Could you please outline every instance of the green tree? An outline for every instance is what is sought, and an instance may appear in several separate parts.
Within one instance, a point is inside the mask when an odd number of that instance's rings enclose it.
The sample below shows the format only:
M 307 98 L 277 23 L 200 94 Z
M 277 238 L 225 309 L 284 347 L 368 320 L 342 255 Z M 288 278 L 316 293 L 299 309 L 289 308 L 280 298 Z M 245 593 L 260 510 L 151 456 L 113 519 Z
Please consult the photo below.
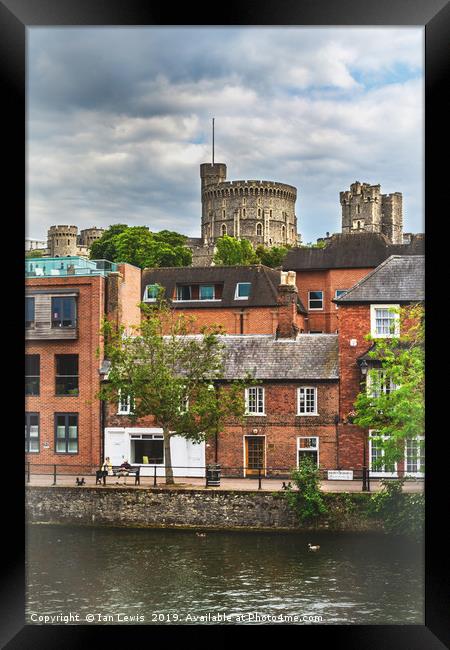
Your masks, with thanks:
M 39 258 L 44 257 L 45 254 L 44 251 L 37 249 L 33 250 L 31 250 L 26 252 L 25 254 L 25 258 Z
M 269 267 L 274 268 L 282 266 L 283 261 L 291 246 L 273 246 L 269 248 L 265 247 L 262 245 L 258 245 L 255 251 L 257 257 L 261 264 Z
M 121 224 L 110 226 L 99 240 L 93 243 L 90 253 L 91 259 L 107 259 L 114 262 L 126 262 L 141 268 L 167 266 L 189 266 L 192 262 L 192 252 L 184 245 L 187 238 L 185 236 L 172 231 L 164 230 L 154 234 L 145 226 L 135 226 L 131 227 Z
M 122 327 L 117 329 L 108 322 L 104 323 L 105 356 L 111 363 L 107 381 L 100 391 L 100 398 L 108 401 L 117 402 L 119 393 L 129 395 L 133 405 L 133 413 L 130 417 L 135 420 L 147 416 L 153 416 L 155 424 L 163 429 L 166 484 L 174 484 L 171 458 L 170 439 L 176 434 L 198 443 L 219 432 L 230 415 L 239 418 L 244 416 L 244 388 L 247 382 L 237 381 L 226 384 L 222 382 L 224 365 L 224 345 L 218 337 L 220 330 L 216 327 L 204 328 L 201 336 L 188 336 L 193 330 L 193 319 L 176 313 L 163 300 L 158 300 L 155 306 L 141 305 L 143 312 L 142 321 L 131 336 L 126 336 Z
M 300 247 L 303 248 L 325 248 L 327 244 L 327 242 L 323 240 L 321 241 L 317 241 L 316 243 L 312 243 L 310 242 L 305 244 L 301 244 Z
M 285 494 L 285 497 L 292 508 L 296 511 L 297 515 L 301 522 L 307 522 L 313 520 L 326 513 L 328 510 L 320 490 L 320 472 L 315 463 L 311 458 L 306 457 L 299 463 L 299 467 L 291 472 L 291 477 L 297 488 L 297 490 L 289 488 Z
M 419 450 L 423 451 L 424 419 L 424 310 L 423 303 L 402 307 L 398 310 L 399 334 L 386 338 L 375 339 L 373 348 L 368 354 L 369 358 L 377 362 L 379 367 L 369 368 L 367 374 L 368 378 L 355 402 L 355 415 L 352 421 L 362 427 L 374 430 L 377 434 L 375 441 L 384 451 L 384 458 L 378 461 L 378 465 L 383 464 L 390 466 L 404 458 L 405 444 L 407 440 L 415 440 Z M 373 340 L 369 334 L 366 340 Z
M 250 241 L 243 239 L 238 239 L 225 235 L 216 240 L 216 246 L 217 250 L 214 256 L 214 264 L 229 266 L 238 265 L 249 265 L 258 263 L 258 259 Z

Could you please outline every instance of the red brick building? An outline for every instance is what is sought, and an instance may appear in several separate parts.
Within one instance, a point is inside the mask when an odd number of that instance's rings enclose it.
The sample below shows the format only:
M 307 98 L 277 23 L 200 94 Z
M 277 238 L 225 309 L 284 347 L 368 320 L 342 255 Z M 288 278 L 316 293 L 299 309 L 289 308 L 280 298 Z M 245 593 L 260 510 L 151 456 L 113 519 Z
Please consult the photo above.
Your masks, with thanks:
M 103 456 L 102 415 L 101 402 L 96 398 L 100 385 L 99 369 L 103 359 L 101 329 L 102 321 L 105 316 L 128 327 L 139 322 L 140 312 L 137 306 L 140 299 L 140 269 L 127 264 L 116 265 L 105 261 L 92 261 L 77 257 L 61 258 L 39 258 L 26 260 L 25 334 L 26 344 L 25 408 L 25 431 L 26 461 L 34 465 L 80 465 L 97 468 Z
M 389 327 L 399 317 L 390 309 L 405 305 L 424 301 L 424 259 L 422 255 L 405 256 L 393 255 L 386 260 L 345 294 L 336 301 L 339 306 L 339 365 L 340 371 L 339 430 L 339 455 L 338 468 L 347 469 L 360 469 L 365 464 L 371 468 L 373 459 L 382 453 L 371 439 L 370 432 L 351 423 L 351 415 L 358 392 L 366 389 L 365 376 L 361 369 L 366 370 L 378 362 L 366 356 L 373 343 L 365 338 L 369 333 L 375 338 L 392 336 L 393 327 Z M 392 473 L 386 470 L 372 472 L 377 476 L 386 476 L 397 475 L 405 470 L 408 475 L 422 476 L 420 458 L 414 457 L 412 443 L 405 451 L 405 461 L 399 463 L 396 471 Z
M 413 255 L 424 254 L 424 235 L 412 235 L 409 244 L 393 245 L 384 235 L 377 233 L 355 232 L 350 234 L 334 234 L 324 248 L 298 248 L 290 250 L 283 263 L 284 270 L 296 271 L 296 281 L 300 299 L 307 313 L 304 319 L 306 332 L 336 333 L 339 327 L 338 314 L 338 304 L 332 302 L 392 255 Z

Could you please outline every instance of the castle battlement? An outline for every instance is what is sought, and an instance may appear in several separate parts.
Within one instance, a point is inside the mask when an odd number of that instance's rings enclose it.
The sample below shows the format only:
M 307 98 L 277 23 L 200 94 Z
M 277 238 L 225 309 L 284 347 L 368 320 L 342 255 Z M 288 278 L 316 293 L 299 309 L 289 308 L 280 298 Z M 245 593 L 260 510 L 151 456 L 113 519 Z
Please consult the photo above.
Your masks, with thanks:
M 381 184 L 373 185 L 357 181 L 350 185 L 350 190 L 339 192 L 340 202 L 342 209 L 342 233 L 346 234 L 358 232 L 374 232 L 384 234 L 392 244 L 402 244 L 403 238 L 402 193 L 398 192 L 387 194 L 381 194 Z

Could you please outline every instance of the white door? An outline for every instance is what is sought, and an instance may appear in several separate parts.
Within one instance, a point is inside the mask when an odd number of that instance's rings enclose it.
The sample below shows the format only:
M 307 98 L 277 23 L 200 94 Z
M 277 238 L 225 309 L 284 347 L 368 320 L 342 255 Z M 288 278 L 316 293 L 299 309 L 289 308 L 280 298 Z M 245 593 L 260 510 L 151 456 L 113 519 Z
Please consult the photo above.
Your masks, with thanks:
M 125 458 L 128 458 L 128 452 L 129 442 L 127 446 L 127 441 L 124 429 L 105 429 L 105 457 L 109 456 L 112 465 L 121 465 Z

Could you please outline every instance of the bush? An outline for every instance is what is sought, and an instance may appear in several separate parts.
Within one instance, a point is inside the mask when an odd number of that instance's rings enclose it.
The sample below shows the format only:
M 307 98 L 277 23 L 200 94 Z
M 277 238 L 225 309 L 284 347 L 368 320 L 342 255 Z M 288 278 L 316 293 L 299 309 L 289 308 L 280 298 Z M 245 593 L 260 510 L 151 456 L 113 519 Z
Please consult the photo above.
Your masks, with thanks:
M 299 490 L 288 489 L 285 496 L 289 504 L 295 511 L 300 521 L 303 523 L 316 519 L 321 515 L 327 514 L 328 510 L 324 502 L 320 489 L 320 472 L 313 461 L 306 457 L 300 464 L 298 469 L 293 470 L 291 474 L 291 479 Z
M 401 479 L 393 481 L 382 480 L 382 489 L 371 497 L 371 514 L 381 519 L 386 532 L 396 535 L 407 535 L 413 537 L 418 541 L 423 538 L 424 526 L 425 502 L 424 493 L 404 494 L 402 490 L 405 479 Z

